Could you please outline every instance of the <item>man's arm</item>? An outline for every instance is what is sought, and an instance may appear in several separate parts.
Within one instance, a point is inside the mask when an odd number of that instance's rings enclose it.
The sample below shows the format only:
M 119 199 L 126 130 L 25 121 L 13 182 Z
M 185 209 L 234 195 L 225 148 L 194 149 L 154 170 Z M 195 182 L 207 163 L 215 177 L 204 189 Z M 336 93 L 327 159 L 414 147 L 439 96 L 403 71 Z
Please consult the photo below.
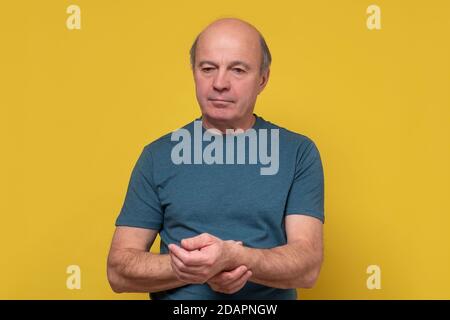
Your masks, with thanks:
M 107 264 L 107 273 L 109 282 L 113 291 L 117 293 L 128 292 L 156 292 L 182 286 L 187 284 L 177 278 L 171 266 L 170 256 L 167 254 L 155 254 L 148 252 L 156 237 L 158 231 L 149 229 L 120 226 L 116 228 L 113 238 Z
M 315 218 L 304 215 L 288 215 L 285 220 L 287 239 L 287 244 L 269 249 L 255 249 L 242 246 L 233 241 L 224 241 L 208 234 L 202 234 L 192 238 L 184 239 L 181 243 L 182 247 L 172 244 L 168 246 L 172 256 L 177 262 L 172 266 L 176 269 L 182 270 L 184 274 L 211 273 L 211 269 L 220 270 L 227 270 L 236 268 L 242 265 L 246 266 L 253 273 L 249 281 L 272 287 L 281 288 L 311 288 L 317 279 L 321 267 L 323 255 L 322 232 L 322 222 Z
M 285 219 L 285 224 L 287 236 L 287 244 L 270 249 L 257 249 L 240 246 L 233 246 L 230 252 L 236 265 L 246 265 L 253 274 L 249 281 L 272 287 L 283 288 L 310 288 L 314 286 L 319 274 L 323 258 L 322 222 L 315 218 L 304 215 L 288 215 Z

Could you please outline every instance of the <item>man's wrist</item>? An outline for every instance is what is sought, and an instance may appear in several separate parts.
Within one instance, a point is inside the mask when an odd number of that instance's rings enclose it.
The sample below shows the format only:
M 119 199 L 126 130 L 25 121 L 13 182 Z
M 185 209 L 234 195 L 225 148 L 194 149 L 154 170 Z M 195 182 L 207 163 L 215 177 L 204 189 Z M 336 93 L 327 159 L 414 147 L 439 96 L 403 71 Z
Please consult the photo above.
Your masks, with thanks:
M 265 259 L 264 254 L 264 249 L 258 249 L 249 247 L 245 247 L 237 244 L 233 246 L 232 251 L 234 266 L 236 267 L 242 265 L 244 265 L 255 274 L 255 268 Z
M 239 247 L 243 248 L 241 244 L 240 246 L 237 242 L 233 241 L 224 241 L 225 257 L 226 257 L 225 266 L 225 270 L 231 270 L 238 266 L 239 264 Z

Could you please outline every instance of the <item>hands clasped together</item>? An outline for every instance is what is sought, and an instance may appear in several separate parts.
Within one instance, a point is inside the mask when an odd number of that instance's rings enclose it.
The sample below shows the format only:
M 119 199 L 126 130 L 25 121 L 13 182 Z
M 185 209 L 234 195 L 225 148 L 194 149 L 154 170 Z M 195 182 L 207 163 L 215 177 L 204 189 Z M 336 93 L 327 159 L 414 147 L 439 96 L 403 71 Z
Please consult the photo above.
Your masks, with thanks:
M 206 283 L 215 291 L 228 294 L 234 293 L 240 290 L 252 276 L 252 271 L 245 266 L 237 263 L 234 252 L 237 246 L 242 246 L 242 242 L 230 240 L 225 241 L 206 233 L 194 237 L 181 240 L 181 247 L 175 244 L 171 244 L 168 246 L 171 259 L 171 265 L 178 279 L 184 282 L 192 284 L 202 284 Z

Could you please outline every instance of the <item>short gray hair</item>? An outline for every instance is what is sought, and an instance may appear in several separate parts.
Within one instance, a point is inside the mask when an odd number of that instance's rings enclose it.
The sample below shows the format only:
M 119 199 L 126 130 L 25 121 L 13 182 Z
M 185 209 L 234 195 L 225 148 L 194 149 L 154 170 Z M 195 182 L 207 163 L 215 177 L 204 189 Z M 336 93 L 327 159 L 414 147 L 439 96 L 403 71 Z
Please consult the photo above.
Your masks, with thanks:
M 261 74 L 266 71 L 267 71 L 271 64 L 272 60 L 271 54 L 267 44 L 263 36 L 258 32 L 259 33 L 259 37 L 262 55 L 262 62 L 260 66 L 260 72 Z M 192 69 L 194 69 L 195 65 L 196 57 L 196 50 L 199 38 L 201 34 L 199 34 L 195 39 L 191 47 L 190 52 L 190 61 Z

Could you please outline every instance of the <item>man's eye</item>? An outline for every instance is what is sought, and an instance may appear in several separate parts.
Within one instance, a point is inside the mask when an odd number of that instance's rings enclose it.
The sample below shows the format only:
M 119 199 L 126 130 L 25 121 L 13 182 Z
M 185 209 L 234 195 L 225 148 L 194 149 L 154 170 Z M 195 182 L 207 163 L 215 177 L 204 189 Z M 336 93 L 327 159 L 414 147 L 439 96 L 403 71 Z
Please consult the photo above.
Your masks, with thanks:
M 208 73 L 212 71 L 214 69 L 211 67 L 205 67 L 207 68 L 202 68 L 202 71 L 206 73 Z
M 246 71 L 240 68 L 235 68 L 233 69 L 236 73 L 241 74 L 245 72 Z

